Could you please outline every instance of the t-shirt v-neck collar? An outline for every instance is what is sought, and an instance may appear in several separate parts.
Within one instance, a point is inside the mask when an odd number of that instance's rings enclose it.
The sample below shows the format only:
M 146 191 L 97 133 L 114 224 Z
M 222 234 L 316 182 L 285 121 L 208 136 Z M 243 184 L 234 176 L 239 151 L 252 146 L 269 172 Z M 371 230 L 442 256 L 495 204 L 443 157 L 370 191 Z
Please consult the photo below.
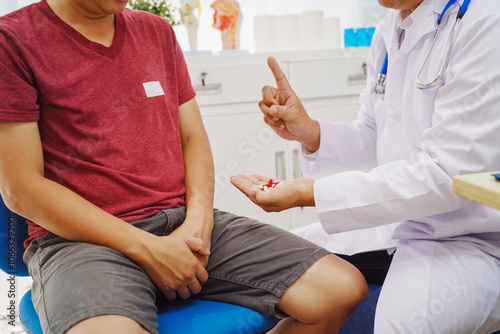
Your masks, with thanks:
M 110 58 L 115 58 L 120 52 L 123 46 L 125 33 L 125 27 L 122 13 L 115 14 L 115 35 L 112 44 L 108 47 L 96 42 L 91 41 L 57 16 L 50 7 L 45 0 L 43 0 L 39 3 L 41 11 L 48 17 L 48 19 L 52 22 L 80 44 L 85 47 L 103 56 Z

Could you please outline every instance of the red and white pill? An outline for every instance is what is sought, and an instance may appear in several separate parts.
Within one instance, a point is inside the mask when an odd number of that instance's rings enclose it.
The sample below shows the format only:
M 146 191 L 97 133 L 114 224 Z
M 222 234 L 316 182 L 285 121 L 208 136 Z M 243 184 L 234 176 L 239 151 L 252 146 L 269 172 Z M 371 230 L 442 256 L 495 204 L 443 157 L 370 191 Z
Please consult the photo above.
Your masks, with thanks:
M 276 187 L 280 182 L 276 182 L 272 180 L 274 179 L 270 179 L 267 184 L 261 185 L 260 184 L 259 189 L 264 191 L 266 192 Z

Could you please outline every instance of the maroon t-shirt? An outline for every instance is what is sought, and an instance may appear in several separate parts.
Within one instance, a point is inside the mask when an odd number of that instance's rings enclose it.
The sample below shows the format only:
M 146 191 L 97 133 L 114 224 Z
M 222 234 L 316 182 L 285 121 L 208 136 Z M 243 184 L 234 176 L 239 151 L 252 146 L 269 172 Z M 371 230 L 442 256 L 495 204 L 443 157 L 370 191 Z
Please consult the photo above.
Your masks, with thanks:
M 150 14 L 127 9 L 121 14 L 114 15 L 116 31 L 113 43 L 109 48 L 90 41 L 57 17 L 44 0 L 0 18 L 0 120 L 38 122 L 43 148 L 46 177 L 72 190 L 104 210 L 126 221 L 132 221 L 152 215 L 163 209 L 181 206 L 185 204 L 184 169 L 179 130 L 178 107 L 195 97 L 181 49 L 167 20 Z M 29 221 L 29 238 L 24 245 L 48 232 L 41 227 Z

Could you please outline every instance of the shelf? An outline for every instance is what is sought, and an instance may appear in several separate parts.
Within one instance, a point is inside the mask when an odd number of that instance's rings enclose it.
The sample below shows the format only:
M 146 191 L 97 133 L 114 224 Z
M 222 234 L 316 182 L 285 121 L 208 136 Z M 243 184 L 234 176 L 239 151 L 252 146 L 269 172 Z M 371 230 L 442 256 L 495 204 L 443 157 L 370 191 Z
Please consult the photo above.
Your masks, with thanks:
M 492 175 L 500 172 L 488 172 L 486 173 L 482 173 L 463 175 L 457 176 L 453 178 L 453 192 L 456 194 L 477 202 L 500 210 L 500 182 L 495 179 Z

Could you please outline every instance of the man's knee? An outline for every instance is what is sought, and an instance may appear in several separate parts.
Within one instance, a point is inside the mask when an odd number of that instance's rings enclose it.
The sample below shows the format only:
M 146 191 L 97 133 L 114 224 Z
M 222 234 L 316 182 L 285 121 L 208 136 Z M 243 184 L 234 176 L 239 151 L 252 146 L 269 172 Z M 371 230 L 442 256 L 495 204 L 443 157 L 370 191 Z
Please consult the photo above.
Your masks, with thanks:
M 322 258 L 312 266 L 287 290 L 278 304 L 278 307 L 284 311 L 291 306 L 295 312 L 300 312 L 300 321 L 307 323 L 325 322 L 325 317 L 331 316 L 335 318 L 346 317 L 354 310 L 359 303 L 369 295 L 369 291 L 362 275 L 355 267 L 343 260 L 333 255 L 327 255 Z
M 326 290 L 333 292 L 324 295 L 325 303 L 333 303 L 347 310 L 354 310 L 360 302 L 369 296 L 369 292 L 366 281 L 361 273 L 351 264 L 333 255 L 326 256 L 317 263 L 318 267 L 318 271 L 317 275 L 320 275 Z

